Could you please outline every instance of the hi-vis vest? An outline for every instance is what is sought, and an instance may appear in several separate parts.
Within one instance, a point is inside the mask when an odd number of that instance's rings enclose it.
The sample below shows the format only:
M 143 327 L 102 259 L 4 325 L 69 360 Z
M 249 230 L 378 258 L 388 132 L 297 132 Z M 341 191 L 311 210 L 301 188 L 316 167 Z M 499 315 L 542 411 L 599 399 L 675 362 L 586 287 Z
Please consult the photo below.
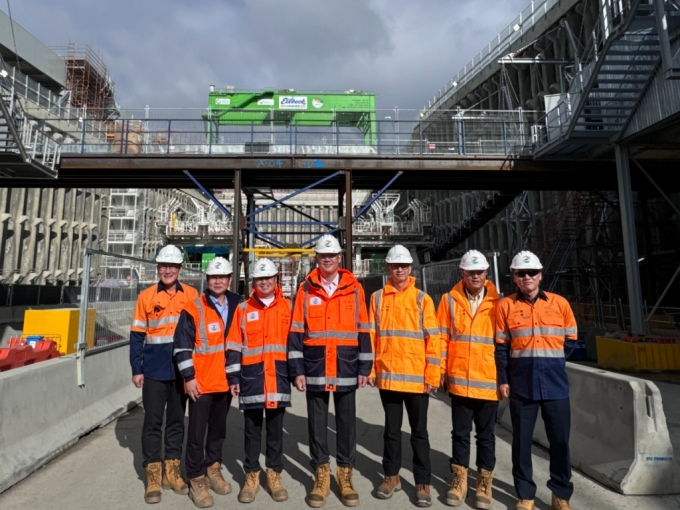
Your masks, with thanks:
M 438 310 L 438 317 L 441 329 L 443 350 L 442 355 L 446 361 L 443 367 L 443 376 L 447 378 L 449 392 L 455 395 L 485 400 L 498 400 L 496 366 L 494 356 L 495 349 L 494 344 L 496 310 L 498 299 L 498 293 L 493 283 L 487 280 L 485 284 L 486 294 L 473 317 L 465 292 L 463 281 L 458 282 L 450 292 L 442 297 Z
M 185 310 L 193 319 L 195 327 L 195 335 L 192 358 L 177 365 L 180 371 L 188 364 L 194 365 L 195 377 L 198 382 L 201 393 L 212 393 L 225 392 L 229 390 L 226 376 L 225 327 L 221 316 L 207 301 L 207 294 L 203 294 L 200 298 L 190 301 Z
M 264 408 L 271 409 L 290 406 L 291 396 L 287 365 L 287 340 L 291 318 L 290 301 L 283 297 L 280 287 L 277 286 L 275 300 L 266 308 L 253 291 L 248 300 L 240 304 L 236 310 L 228 336 L 227 347 L 227 377 L 230 385 L 240 384 L 239 404 L 242 409 Z
M 308 391 L 352 391 L 357 388 L 359 375 L 368 376 L 372 368 L 373 358 L 364 293 L 363 289 L 351 272 L 343 269 L 339 270 L 340 279 L 337 288 L 330 298 L 320 283 L 321 276 L 318 269 L 314 269 L 300 286 L 296 297 L 288 345 L 289 372 L 292 378 L 305 374 Z
M 410 276 L 408 286 L 402 291 L 397 291 L 390 282 L 371 296 L 369 315 L 375 359 L 374 370 L 370 377 L 376 377 L 378 389 L 416 393 L 423 393 L 426 383 L 435 387 L 439 387 L 440 377 L 440 349 L 439 328 L 432 298 L 415 287 L 415 278 Z

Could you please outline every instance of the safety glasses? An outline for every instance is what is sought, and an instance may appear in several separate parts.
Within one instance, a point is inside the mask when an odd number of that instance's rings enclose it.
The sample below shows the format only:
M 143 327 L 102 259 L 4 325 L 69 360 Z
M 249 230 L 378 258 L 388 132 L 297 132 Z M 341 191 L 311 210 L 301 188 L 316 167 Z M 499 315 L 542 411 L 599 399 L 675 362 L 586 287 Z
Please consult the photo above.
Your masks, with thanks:
M 532 278 L 536 277 L 540 272 L 539 270 L 528 270 L 524 271 L 515 271 L 513 275 L 520 278 L 524 278 L 526 276 L 528 276 Z

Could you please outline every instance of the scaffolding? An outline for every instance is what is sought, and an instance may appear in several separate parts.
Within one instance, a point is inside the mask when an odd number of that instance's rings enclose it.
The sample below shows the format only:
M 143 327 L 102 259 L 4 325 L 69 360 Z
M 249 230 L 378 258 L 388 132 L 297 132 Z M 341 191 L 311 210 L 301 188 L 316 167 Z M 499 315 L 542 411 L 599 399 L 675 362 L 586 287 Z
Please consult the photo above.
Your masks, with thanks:
M 70 98 L 71 106 L 77 108 L 85 108 L 89 110 L 88 116 L 90 119 L 103 120 L 111 119 L 117 111 L 115 100 L 115 85 L 104 63 L 100 53 L 95 53 L 91 45 L 80 45 L 76 42 L 69 42 L 65 48 L 58 48 L 57 51 L 63 55 L 66 63 L 66 87 L 71 93 Z

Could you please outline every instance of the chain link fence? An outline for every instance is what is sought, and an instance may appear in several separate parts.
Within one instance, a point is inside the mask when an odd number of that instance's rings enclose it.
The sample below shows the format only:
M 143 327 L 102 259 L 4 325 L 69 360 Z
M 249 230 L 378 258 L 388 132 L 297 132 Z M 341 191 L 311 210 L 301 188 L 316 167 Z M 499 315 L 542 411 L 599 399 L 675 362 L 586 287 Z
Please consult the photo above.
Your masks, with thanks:
M 86 249 L 84 253 L 83 268 L 83 275 L 95 275 L 88 278 L 83 278 L 80 303 L 80 313 L 77 350 L 78 368 L 78 384 L 83 385 L 83 359 L 86 353 L 122 344 L 129 341 L 129 337 L 133 311 L 140 292 L 149 287 L 159 284 L 155 261 L 141 259 L 94 250 Z M 201 293 L 205 286 L 205 278 L 203 272 L 193 269 L 183 269 L 179 277 L 180 282 L 194 287 Z

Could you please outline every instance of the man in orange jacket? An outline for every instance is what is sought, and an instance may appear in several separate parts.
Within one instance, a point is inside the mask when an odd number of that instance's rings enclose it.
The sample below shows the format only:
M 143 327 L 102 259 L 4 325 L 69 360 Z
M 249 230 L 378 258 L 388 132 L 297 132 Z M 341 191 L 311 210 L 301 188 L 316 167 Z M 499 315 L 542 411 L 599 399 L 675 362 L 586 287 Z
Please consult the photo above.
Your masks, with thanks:
M 222 450 L 226 434 L 226 422 L 231 400 L 226 374 L 226 336 L 236 308 L 240 299 L 238 295 L 228 291 L 232 273 L 231 263 L 221 257 L 217 257 L 209 262 L 206 272 L 208 289 L 201 297 L 190 302 L 182 312 L 174 335 L 174 352 L 177 365 L 189 396 L 189 421 L 186 450 L 186 469 L 190 480 L 189 497 L 198 508 L 212 507 L 214 501 L 207 488 L 221 495 L 231 493 L 231 486 L 224 479 L 221 473 Z
M 543 267 L 537 256 L 528 250 L 514 256 L 510 268 L 519 291 L 499 301 L 496 324 L 496 361 L 500 392 L 509 402 L 513 431 L 512 456 L 514 485 L 519 499 L 515 510 L 534 510 L 536 485 L 533 479 L 531 447 L 536 420 L 540 409 L 549 443 L 550 479 L 547 485 L 552 492 L 552 510 L 570 510 L 569 500 L 573 493 L 569 450 L 570 416 L 569 385 L 565 366 L 567 358 L 577 344 L 577 324 L 569 303 L 564 297 L 540 289 Z
M 138 297 L 133 317 L 130 338 L 130 362 L 132 370 L 132 382 L 138 388 L 142 388 L 142 399 L 144 410 L 144 421 L 142 431 L 142 456 L 147 478 L 144 498 L 146 503 L 158 503 L 161 499 L 161 488 L 171 489 L 178 494 L 188 494 L 188 487 L 181 474 L 180 463 L 184 433 L 184 418 L 187 400 L 181 379 L 173 362 L 173 335 L 181 312 L 187 303 L 199 296 L 196 289 L 178 281 L 182 266 L 183 258 L 179 249 L 171 244 L 160 249 L 156 258 L 159 283 L 143 290 Z M 165 430 L 163 435 L 163 419 L 165 418 Z
M 356 388 L 365 386 L 373 364 L 373 359 L 364 292 L 362 287 L 350 271 L 339 268 L 341 248 L 336 238 L 330 235 L 323 235 L 315 246 L 317 268 L 311 271 L 297 292 L 288 342 L 289 375 L 294 378 L 297 389 L 306 393 L 311 461 L 311 465 L 315 472 L 315 483 L 308 499 L 309 505 L 316 508 L 322 507 L 330 490 L 330 460 L 327 435 L 329 398 L 333 395 L 336 419 L 337 463 L 336 478 L 342 502 L 347 506 L 359 505 L 359 496 L 352 483 L 352 471 L 356 454 Z
M 494 432 L 498 406 L 498 395 L 494 354 L 495 319 L 498 294 L 494 285 L 486 279 L 489 265 L 484 255 L 476 250 L 470 250 L 461 257 L 460 267 L 462 279 L 441 300 L 437 311 L 442 334 L 443 356 L 446 361 L 443 367 L 443 387 L 450 393 L 452 417 L 452 455 L 451 460 L 452 480 L 446 496 L 446 504 L 457 507 L 464 503 L 468 487 L 467 482 L 470 457 L 470 437 L 473 421 L 476 430 L 477 468 L 477 484 L 475 502 L 477 508 L 490 509 L 492 505 L 492 485 L 495 462 L 495 439 Z
M 394 491 L 401 489 L 399 473 L 402 459 L 401 442 L 401 430 L 405 406 L 411 428 L 411 444 L 413 452 L 413 470 L 416 487 L 416 504 L 420 507 L 432 506 L 430 487 L 431 475 L 430 448 L 427 424 L 429 397 L 439 386 L 441 361 L 440 354 L 439 329 L 433 301 L 430 296 L 415 287 L 415 278 L 410 276 L 413 260 L 405 246 L 397 245 L 390 249 L 385 260 L 390 277 L 384 288 L 372 294 L 369 312 L 373 349 L 376 354 L 373 373 L 369 376 L 368 383 L 379 388 L 380 396 L 385 413 L 383 464 L 385 478 L 375 493 L 379 499 L 389 499 Z
M 283 470 L 283 424 L 286 407 L 291 406 L 291 395 L 287 364 L 287 339 L 291 318 L 290 301 L 284 297 L 277 281 L 278 270 L 271 260 L 264 258 L 257 261 L 251 274 L 254 288 L 249 299 L 238 306 L 228 337 L 227 350 L 227 375 L 232 394 L 239 399 L 239 406 L 244 412 L 244 436 L 245 458 L 243 466 L 246 473 L 245 483 L 237 498 L 242 503 L 253 502 L 259 488 L 261 467 L 259 461 L 263 420 L 266 417 L 266 478 L 265 489 L 276 502 L 288 500 L 288 493 L 282 484 L 280 475 Z

